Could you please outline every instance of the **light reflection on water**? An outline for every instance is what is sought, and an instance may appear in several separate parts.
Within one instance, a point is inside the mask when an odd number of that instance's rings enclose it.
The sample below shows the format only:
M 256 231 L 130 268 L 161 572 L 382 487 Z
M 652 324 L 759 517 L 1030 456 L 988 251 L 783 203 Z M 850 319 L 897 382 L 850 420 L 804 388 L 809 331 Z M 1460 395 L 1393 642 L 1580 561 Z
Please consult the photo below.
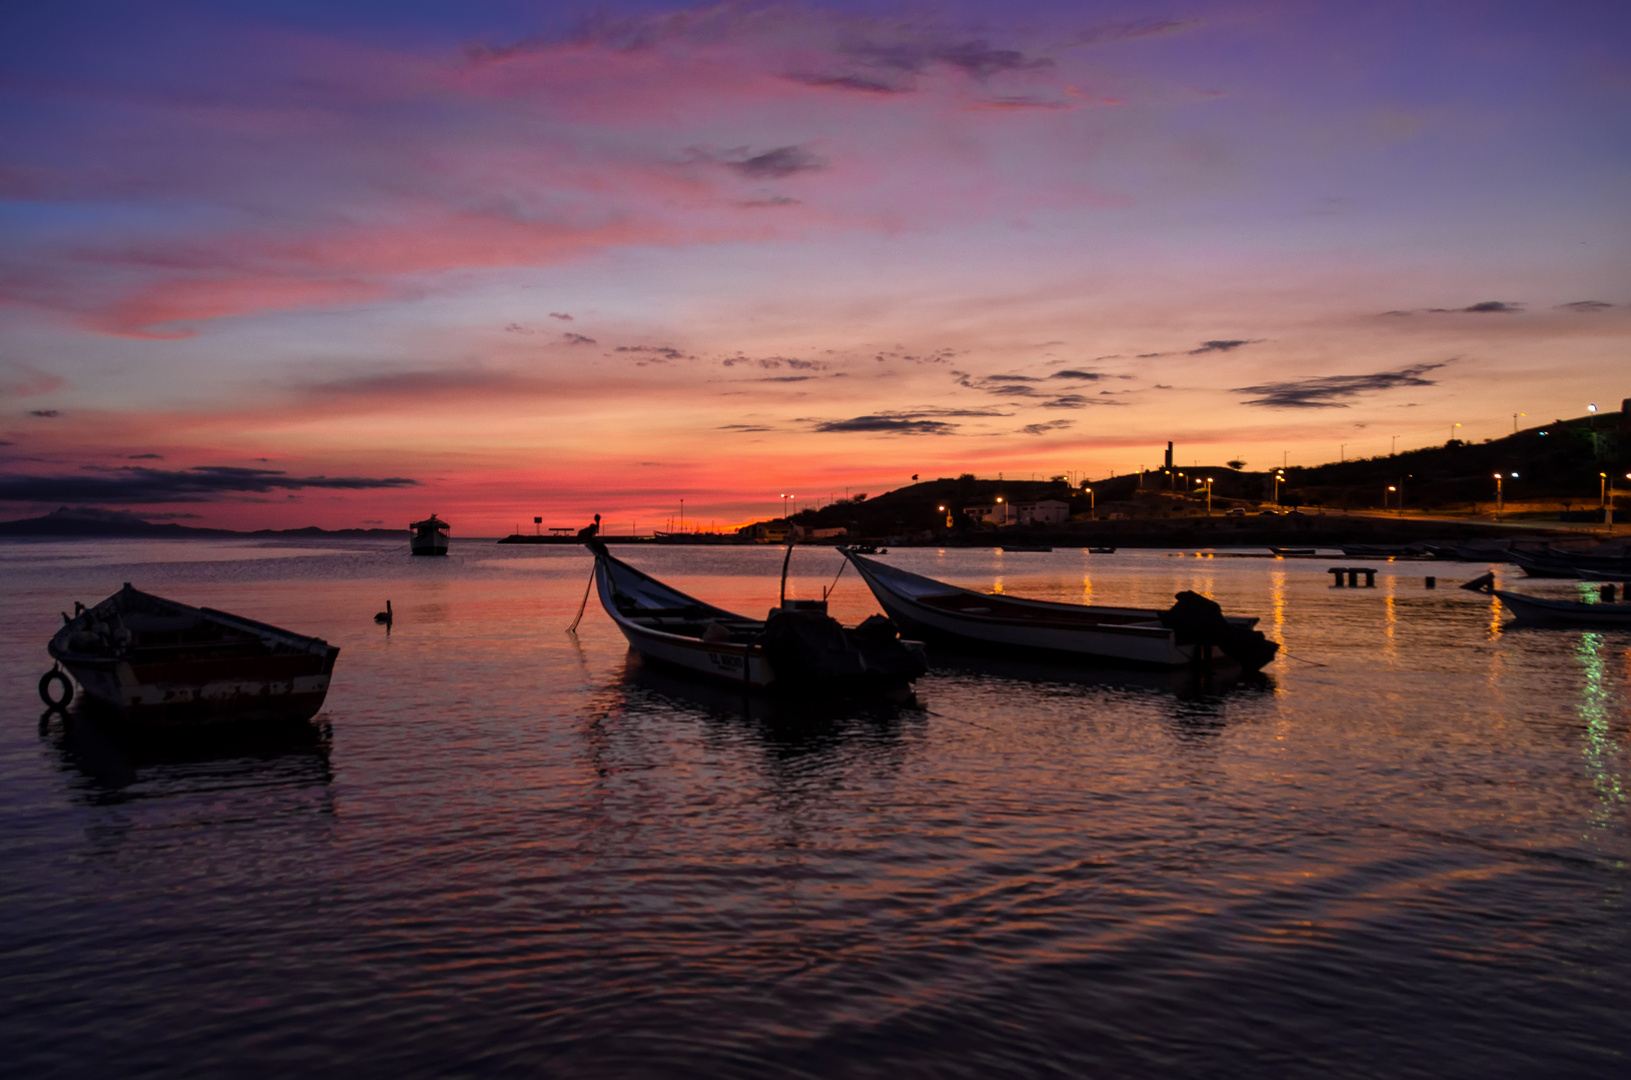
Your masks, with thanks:
M 1187 587 L 1251 615 L 1289 650 L 1259 679 L 1106 671 L 939 657 L 910 702 L 863 705 L 745 697 L 641 665 L 597 609 L 569 636 L 590 563 L 580 551 L 456 542 L 447 560 L 411 560 L 395 544 L 328 545 L 260 559 L 205 543 L 158 563 L 132 548 L 12 545 L 0 569 L 0 803 L 5 859 L 2 1035 L 20 1074 L 81 1073 L 80 1061 L 123 1062 L 123 1073 L 661 1075 L 1197 1075 L 1288 1074 L 1620 1075 L 1631 974 L 1626 932 L 1631 633 L 1509 630 L 1488 598 L 1452 587 L 1485 567 L 1379 563 L 1378 589 L 1331 589 L 1323 561 L 897 549 L 885 560 L 979 589 L 1112 605 L 1162 606 Z M 40 735 L 34 686 L 58 609 L 110 594 L 121 581 L 324 636 L 343 648 L 321 730 L 289 743 L 156 748 L 53 719 Z M 629 560 L 708 601 L 758 616 L 776 600 L 779 550 L 631 549 Z M 819 597 L 841 565 L 831 552 L 798 551 L 788 592 Z M 833 612 L 850 624 L 877 610 L 852 570 L 838 579 Z M 1573 584 L 1526 581 L 1499 567 L 1504 587 L 1565 596 Z M 389 634 L 370 619 L 389 597 L 398 616 Z

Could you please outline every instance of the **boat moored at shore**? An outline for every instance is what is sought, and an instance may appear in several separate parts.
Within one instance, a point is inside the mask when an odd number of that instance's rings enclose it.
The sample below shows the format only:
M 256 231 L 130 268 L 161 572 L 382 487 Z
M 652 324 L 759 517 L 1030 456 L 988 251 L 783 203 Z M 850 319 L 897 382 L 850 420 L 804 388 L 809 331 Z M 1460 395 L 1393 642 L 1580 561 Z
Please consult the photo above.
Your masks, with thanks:
M 764 621 L 748 618 L 693 598 L 614 557 L 597 539 L 586 544 L 595 555 L 595 586 L 604 609 L 634 649 L 647 659 L 752 689 L 801 689 L 811 691 L 875 691 L 901 687 L 925 672 L 920 645 L 902 642 L 893 622 L 876 615 L 852 629 L 845 629 L 827 615 L 825 601 L 783 601 Z
M 74 695 L 70 684 L 56 700 L 47 694 L 50 681 L 66 681 L 63 670 L 82 688 L 91 705 L 130 723 L 160 726 L 242 725 L 311 719 L 323 704 L 339 649 L 325 641 L 213 609 L 194 607 L 137 590 L 127 582 L 120 591 L 89 609 L 79 604 L 48 644 L 48 652 L 60 666 L 41 679 L 41 694 L 53 708 L 65 706 Z
M 1049 658 L 1162 668 L 1229 662 L 1254 671 L 1272 660 L 1279 646 L 1254 629 L 1256 617 L 1226 617 L 1212 601 L 1191 592 L 1180 593 L 1172 609 L 1161 610 L 1079 605 L 976 592 L 916 574 L 846 551 L 846 556 L 865 580 L 879 603 L 906 633 L 982 652 L 1030 658 Z

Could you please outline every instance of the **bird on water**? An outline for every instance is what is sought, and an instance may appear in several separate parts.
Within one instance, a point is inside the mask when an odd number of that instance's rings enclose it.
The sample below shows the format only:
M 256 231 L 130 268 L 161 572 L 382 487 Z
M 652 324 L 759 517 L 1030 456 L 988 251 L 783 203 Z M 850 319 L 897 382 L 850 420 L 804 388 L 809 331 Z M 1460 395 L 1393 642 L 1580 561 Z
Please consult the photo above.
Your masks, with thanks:
M 601 519 L 601 515 L 595 513 L 593 523 L 579 530 L 576 535 L 580 541 L 588 540 L 594 538 L 598 533 Z
M 390 599 L 386 601 L 386 610 L 375 614 L 374 620 L 377 624 L 381 624 L 389 627 L 393 621 L 393 616 Z

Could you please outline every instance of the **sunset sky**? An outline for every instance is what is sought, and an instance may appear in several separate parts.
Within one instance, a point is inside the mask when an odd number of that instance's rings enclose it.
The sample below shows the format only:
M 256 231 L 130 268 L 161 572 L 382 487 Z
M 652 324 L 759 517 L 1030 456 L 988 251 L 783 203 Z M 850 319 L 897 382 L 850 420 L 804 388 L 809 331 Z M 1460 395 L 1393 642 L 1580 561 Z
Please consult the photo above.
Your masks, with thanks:
M 401 525 L 436 510 L 462 535 L 501 535 L 518 522 L 581 525 L 593 511 L 646 529 L 685 508 L 688 523 L 730 525 L 777 512 L 784 491 L 810 505 L 934 476 L 1125 472 L 1158 464 L 1168 438 L 1182 461 L 1310 464 L 1501 433 L 1631 395 L 1631 4 L 1613 3 L 724 3 L 68 3 L 5 5 L 0 23 L 0 519 L 83 505 L 227 527 Z

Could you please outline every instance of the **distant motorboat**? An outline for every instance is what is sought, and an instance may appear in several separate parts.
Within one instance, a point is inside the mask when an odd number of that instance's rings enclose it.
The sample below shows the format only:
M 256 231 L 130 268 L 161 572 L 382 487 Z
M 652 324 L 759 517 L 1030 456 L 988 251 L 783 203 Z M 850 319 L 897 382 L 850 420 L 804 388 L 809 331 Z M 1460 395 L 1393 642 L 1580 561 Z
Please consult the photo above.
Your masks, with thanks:
M 977 592 L 925 577 L 846 551 L 846 556 L 868 584 L 882 608 L 908 633 L 986 653 L 1037 659 L 1059 659 L 1173 668 L 1231 660 L 1247 670 L 1256 670 L 1272 660 L 1279 646 L 1254 629 L 1257 617 L 1226 617 L 1212 601 L 1193 593 L 1181 593 L 1171 610 L 1104 607 L 1045 601 Z
M 1001 545 L 1000 550 L 1006 553 L 1045 553 L 1054 551 L 1051 546 L 1043 545 L 1033 545 L 1011 544 L 1009 545 Z
M 439 519 L 434 512 L 428 519 L 410 524 L 410 550 L 412 555 L 445 556 L 448 550 L 449 536 L 449 524 Z
M 1515 618 L 1515 624 L 1598 627 L 1603 628 L 1631 628 L 1631 603 L 1615 603 L 1605 602 L 1587 603 L 1579 601 L 1546 599 L 1495 589 L 1494 594 Z
M 1087 551 L 1091 554 L 1113 554 L 1118 549 L 1114 546 L 1101 546 L 1099 547 L 1089 547 Z
M 612 556 L 602 541 L 591 539 L 587 545 L 595 556 L 595 583 L 604 609 L 634 649 L 649 660 L 752 689 L 770 688 L 836 692 L 885 691 L 908 683 L 926 671 L 919 644 L 901 642 L 895 623 L 876 615 L 847 630 L 826 614 L 826 601 L 786 600 L 763 620 L 748 618 L 694 599 Z
M 1316 548 L 1310 547 L 1270 547 L 1271 553 L 1277 556 L 1312 556 L 1316 554 Z
M 310 719 L 323 704 L 339 649 L 325 641 L 210 608 L 194 607 L 137 590 L 127 582 L 120 591 L 89 609 L 79 605 L 47 645 L 48 652 L 96 706 L 132 723 L 167 726 L 241 725 Z M 41 679 L 41 694 L 52 706 L 65 706 L 74 694 L 61 672 L 54 669 Z M 46 691 L 53 679 L 65 682 L 63 694 L 54 700 Z

